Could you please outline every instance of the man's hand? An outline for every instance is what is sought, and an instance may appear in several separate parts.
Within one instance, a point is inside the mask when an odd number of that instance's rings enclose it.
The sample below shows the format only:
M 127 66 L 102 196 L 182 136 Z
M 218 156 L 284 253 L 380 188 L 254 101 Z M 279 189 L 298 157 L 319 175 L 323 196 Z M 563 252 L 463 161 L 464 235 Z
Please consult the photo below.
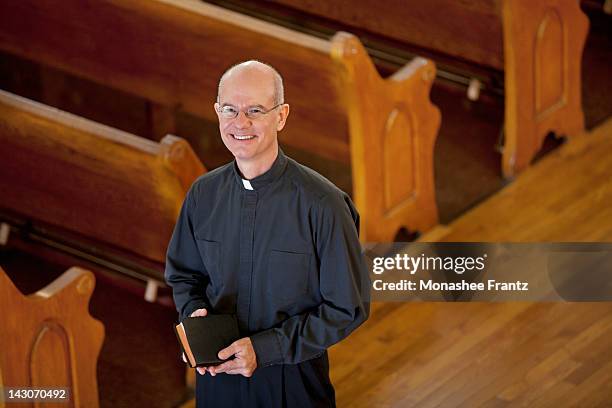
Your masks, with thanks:
M 207 368 L 210 374 L 214 376 L 219 373 L 236 374 L 240 374 L 246 377 L 251 377 L 257 366 L 256 355 L 250 338 L 246 337 L 236 341 L 229 346 L 218 353 L 218 357 L 221 359 L 229 359 L 232 355 L 236 358 L 225 362 L 217 366 Z
M 190 317 L 205 317 L 207 314 L 207 310 L 204 308 L 200 308 L 202 309 L 197 309 L 191 313 Z
M 190 317 L 205 317 L 207 314 L 207 310 L 204 308 L 200 308 L 202 309 L 198 309 L 191 313 Z M 204 375 L 208 367 L 196 367 L 196 369 L 200 375 Z M 183 352 L 183 359 L 186 363 L 187 362 L 186 357 Z

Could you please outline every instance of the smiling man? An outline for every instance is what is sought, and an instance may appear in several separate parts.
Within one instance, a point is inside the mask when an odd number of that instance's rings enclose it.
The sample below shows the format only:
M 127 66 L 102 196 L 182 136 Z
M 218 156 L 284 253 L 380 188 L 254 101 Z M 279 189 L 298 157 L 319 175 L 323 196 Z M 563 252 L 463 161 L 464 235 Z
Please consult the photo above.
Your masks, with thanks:
M 213 314 L 236 314 L 242 338 L 218 353 L 221 359 L 231 359 L 219 366 L 198 368 L 196 383 L 196 405 L 200 407 L 335 407 L 335 393 L 329 377 L 327 348 L 344 338 L 368 318 L 369 310 L 369 280 L 358 237 L 359 216 L 348 196 L 319 174 L 287 157 L 279 148 L 277 135 L 284 127 L 289 114 L 289 105 L 285 103 L 282 78 L 274 68 L 257 61 L 247 61 L 230 68 L 220 79 L 215 109 L 223 142 L 236 160 L 202 176 L 194 182 L 183 204 L 167 253 L 166 279 L 172 289 L 180 318 Z

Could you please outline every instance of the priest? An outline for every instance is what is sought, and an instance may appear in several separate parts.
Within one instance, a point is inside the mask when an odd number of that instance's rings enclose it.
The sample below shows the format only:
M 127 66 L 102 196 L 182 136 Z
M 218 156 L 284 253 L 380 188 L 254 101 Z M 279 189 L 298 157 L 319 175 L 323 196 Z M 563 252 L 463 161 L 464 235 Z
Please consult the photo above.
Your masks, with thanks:
M 171 287 L 180 318 L 210 314 L 236 314 L 242 338 L 219 352 L 219 357 L 228 361 L 213 367 L 199 367 L 196 377 L 196 406 L 202 407 L 335 407 L 335 392 L 329 377 L 328 348 L 346 337 L 368 318 L 370 299 L 370 283 L 358 236 L 359 216 L 349 197 L 321 175 L 286 156 L 279 147 L 278 134 L 285 126 L 291 108 L 285 103 L 282 77 L 273 67 L 257 61 L 247 61 L 229 68 L 219 80 L 217 100 L 214 104 L 222 140 L 235 160 L 200 177 L 194 182 L 185 199 L 168 248 L 165 277 Z

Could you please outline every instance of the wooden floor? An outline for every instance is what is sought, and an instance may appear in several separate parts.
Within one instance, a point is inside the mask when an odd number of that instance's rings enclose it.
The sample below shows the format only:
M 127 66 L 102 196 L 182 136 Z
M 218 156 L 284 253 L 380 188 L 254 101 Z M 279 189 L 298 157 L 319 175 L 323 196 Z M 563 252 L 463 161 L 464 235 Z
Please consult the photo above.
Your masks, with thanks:
M 612 407 L 612 303 L 518 303 L 378 303 L 373 305 L 371 318 L 356 333 L 330 350 L 332 374 L 340 407 Z M 448 226 L 442 227 L 423 237 L 423 241 L 612 241 L 612 118 L 591 133 L 570 141 L 537 163 L 513 183 Z
M 590 132 L 573 139 L 545 157 L 522 174 L 515 181 L 480 205 L 474 208 L 447 226 L 438 227 L 422 237 L 420 241 L 448 241 L 528 242 L 539 241 L 593 241 L 612 242 L 612 118 Z

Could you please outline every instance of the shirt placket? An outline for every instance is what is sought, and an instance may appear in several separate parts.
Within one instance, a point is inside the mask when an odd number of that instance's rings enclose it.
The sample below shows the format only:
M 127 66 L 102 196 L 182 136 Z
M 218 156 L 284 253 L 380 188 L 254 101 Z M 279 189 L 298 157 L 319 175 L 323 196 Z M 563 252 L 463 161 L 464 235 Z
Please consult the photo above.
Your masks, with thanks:
M 241 332 L 248 333 L 249 329 L 249 319 L 251 300 L 251 293 L 253 266 L 254 233 L 256 210 L 258 196 L 256 191 L 245 191 L 243 197 L 241 209 L 240 238 L 240 245 L 239 249 L 240 253 L 239 276 L 237 302 L 237 318 Z

